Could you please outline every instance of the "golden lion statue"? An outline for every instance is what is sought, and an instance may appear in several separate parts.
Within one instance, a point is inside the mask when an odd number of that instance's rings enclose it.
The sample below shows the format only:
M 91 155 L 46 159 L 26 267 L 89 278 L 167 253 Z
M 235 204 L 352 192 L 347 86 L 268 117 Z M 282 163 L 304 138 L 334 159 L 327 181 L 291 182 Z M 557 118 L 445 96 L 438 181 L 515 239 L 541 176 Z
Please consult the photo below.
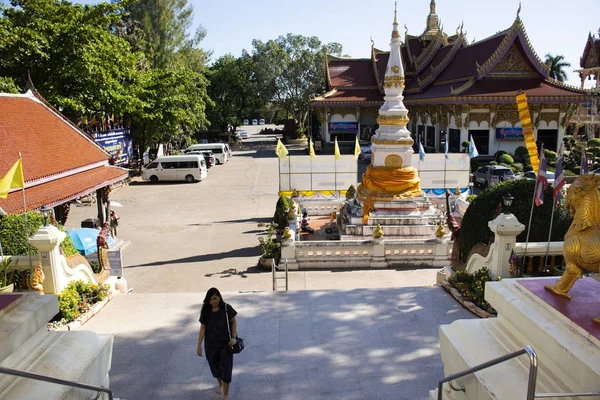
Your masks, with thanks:
M 569 291 L 577 280 L 582 278 L 582 269 L 598 273 L 600 269 L 600 191 L 598 187 L 600 183 L 600 177 L 593 174 L 586 174 L 578 178 L 567 190 L 566 206 L 573 217 L 573 221 L 564 239 L 563 257 L 566 263 L 566 270 L 554 286 L 548 285 L 544 288 L 570 299 Z M 596 317 L 594 321 L 600 323 L 600 318 Z

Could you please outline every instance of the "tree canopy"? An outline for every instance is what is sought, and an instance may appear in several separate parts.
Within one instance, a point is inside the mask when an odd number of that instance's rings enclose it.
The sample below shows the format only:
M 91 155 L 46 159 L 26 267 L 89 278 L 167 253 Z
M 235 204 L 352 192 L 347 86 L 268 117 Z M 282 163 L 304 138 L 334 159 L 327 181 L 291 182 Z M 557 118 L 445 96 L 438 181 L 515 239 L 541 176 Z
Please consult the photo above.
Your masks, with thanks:
M 545 59 L 545 64 L 549 67 L 550 71 L 550 77 L 557 80 L 563 82 L 567 80 L 567 74 L 564 70 L 572 65 L 564 60 L 564 55 L 559 55 L 553 56 L 550 54 L 546 54 Z

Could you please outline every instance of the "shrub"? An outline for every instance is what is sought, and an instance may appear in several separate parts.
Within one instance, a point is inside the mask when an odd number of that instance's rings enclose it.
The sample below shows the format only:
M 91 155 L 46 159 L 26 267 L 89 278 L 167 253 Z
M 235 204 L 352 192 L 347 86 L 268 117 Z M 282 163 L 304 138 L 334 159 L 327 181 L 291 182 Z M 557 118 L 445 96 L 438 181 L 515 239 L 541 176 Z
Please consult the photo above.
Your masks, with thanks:
M 578 175 L 573 172 L 569 170 L 563 170 L 563 175 L 566 176 L 576 176 Z
M 466 200 L 469 204 L 470 203 L 476 198 L 477 198 L 477 195 L 476 194 L 472 194 L 468 196 L 467 196 Z
M 262 253 L 262 257 L 268 259 L 274 258 L 278 258 L 280 250 L 280 243 L 276 239 L 277 224 L 273 223 L 266 226 L 265 231 L 265 235 L 258 238 L 261 245 Z
M 469 148 L 470 144 L 471 143 L 467 140 L 466 140 L 462 142 L 463 152 L 468 153 Z
M 600 147 L 600 139 L 598 138 L 593 138 L 588 141 L 588 146 L 593 148 Z
M 104 284 L 93 284 L 80 281 L 72 281 L 59 295 L 59 309 L 61 313 L 61 318 L 68 322 L 73 321 L 79 317 L 81 313 L 85 312 L 94 304 L 104 299 L 109 294 L 109 286 Z
M 21 256 L 28 255 L 28 249 L 29 245 L 26 239 L 33 235 L 43 224 L 43 220 L 41 214 L 36 211 L 31 211 L 27 213 L 27 225 L 25 222 L 25 215 L 21 214 L 9 215 L 0 217 L 0 241 L 2 244 L 4 254 L 16 256 Z M 78 253 L 68 235 L 60 246 L 63 250 L 66 257 Z M 31 255 L 37 254 L 37 249 L 31 246 Z M 59 223 L 58 228 L 64 232 L 64 228 Z M 28 228 L 26 235 L 26 224 Z
M 513 171 L 520 172 L 522 172 L 524 168 L 523 164 L 521 163 L 513 163 L 511 166 L 512 169 L 513 167 Z
M 489 165 L 498 165 L 498 162 L 496 161 L 491 161 L 490 160 Z
M 518 146 L 515 150 L 514 154 L 518 157 L 524 157 L 529 155 L 527 147 L 523 146 Z
M 524 173 L 525 172 L 533 171 L 533 167 L 529 164 L 527 165 L 523 168 Z
M 274 214 L 273 221 L 279 227 L 278 231 L 282 231 L 287 225 L 287 214 L 289 210 L 290 205 L 290 201 L 285 195 L 280 195 L 276 205 L 276 209 Z
M 531 209 L 533 192 L 535 187 L 535 180 L 518 179 L 498 184 L 484 191 L 472 201 L 462 220 L 461 226 L 469 228 L 461 230 L 459 248 L 459 259 L 465 263 L 470 250 L 478 243 L 487 243 L 492 233 L 489 229 L 488 222 L 497 216 L 498 204 L 502 204 L 502 197 L 509 192 L 515 198 L 509 210 L 523 224 L 528 225 Z M 533 222 L 531 228 L 530 242 L 543 242 L 547 241 L 550 219 L 552 211 L 552 188 L 548 187 L 544 194 L 545 201 L 543 205 L 534 208 L 533 215 Z M 568 229 L 572 220 L 567 209 L 560 207 L 555 212 L 551 240 L 556 241 L 564 240 L 564 236 Z M 517 241 L 525 242 L 527 234 L 527 228 L 517 237 Z
M 512 156 L 508 154 L 504 154 L 499 158 L 499 162 L 505 164 L 510 165 L 514 163 L 514 160 Z
M 545 157 L 549 163 L 555 163 L 557 160 L 558 156 L 556 152 L 546 149 L 545 148 L 544 153 Z
M 498 150 L 494 155 L 494 159 L 499 162 L 501 162 L 500 159 L 504 154 L 507 154 L 507 152 L 502 150 Z
M 485 283 L 489 281 L 496 281 L 500 279 L 490 278 L 488 268 L 484 267 L 472 274 L 465 271 L 457 271 L 454 277 L 449 278 L 449 282 L 466 298 L 474 303 L 479 307 L 491 313 L 497 313 L 484 298 L 485 288 Z
M 354 185 L 350 185 L 350 186 L 347 191 L 345 196 L 347 200 L 351 200 L 354 198 L 356 191 Z

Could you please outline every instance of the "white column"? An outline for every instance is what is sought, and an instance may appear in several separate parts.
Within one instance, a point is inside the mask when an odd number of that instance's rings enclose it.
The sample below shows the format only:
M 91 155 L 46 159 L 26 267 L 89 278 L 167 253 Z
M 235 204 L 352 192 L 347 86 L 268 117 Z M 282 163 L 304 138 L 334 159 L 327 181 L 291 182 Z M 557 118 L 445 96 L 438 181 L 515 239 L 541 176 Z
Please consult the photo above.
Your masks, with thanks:
M 510 264 L 509 260 L 515 245 L 517 236 L 525 230 L 525 225 L 521 224 L 513 214 L 501 214 L 496 218 L 488 223 L 489 228 L 495 235 L 494 248 L 496 257 L 489 267 L 490 273 L 492 277 L 510 278 L 509 270 Z

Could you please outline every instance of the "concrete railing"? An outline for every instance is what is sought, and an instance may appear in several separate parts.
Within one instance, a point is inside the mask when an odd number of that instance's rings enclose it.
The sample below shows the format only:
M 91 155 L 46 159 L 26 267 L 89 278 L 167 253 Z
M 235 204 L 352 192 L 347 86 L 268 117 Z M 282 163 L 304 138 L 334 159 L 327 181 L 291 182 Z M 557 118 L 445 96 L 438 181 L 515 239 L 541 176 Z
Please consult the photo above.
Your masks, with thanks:
M 297 242 L 290 240 L 284 240 L 282 244 L 282 258 L 287 258 L 289 269 L 322 269 L 353 268 L 389 268 L 409 266 L 441 267 L 449 264 L 453 242 L 446 240 L 441 241 L 434 239 L 428 241 L 372 239 L 359 241 L 317 241 Z

